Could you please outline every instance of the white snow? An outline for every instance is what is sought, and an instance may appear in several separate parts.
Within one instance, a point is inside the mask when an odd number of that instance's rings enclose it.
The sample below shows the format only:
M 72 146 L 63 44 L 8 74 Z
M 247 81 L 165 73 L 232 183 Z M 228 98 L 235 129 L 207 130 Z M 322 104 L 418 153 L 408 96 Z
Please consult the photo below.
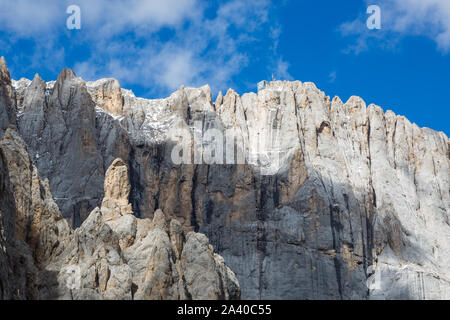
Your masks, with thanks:
M 108 112 L 96 105 L 95 107 L 95 111 L 99 113 L 104 113 L 108 115 L 114 119 L 114 120 L 118 120 L 119 121 L 123 119 L 125 117 L 121 116 L 115 115 Z
M 31 84 L 31 80 L 25 78 L 21 78 L 21 79 L 17 81 L 12 79 L 11 82 L 12 86 L 16 91 L 18 90 L 25 89 Z

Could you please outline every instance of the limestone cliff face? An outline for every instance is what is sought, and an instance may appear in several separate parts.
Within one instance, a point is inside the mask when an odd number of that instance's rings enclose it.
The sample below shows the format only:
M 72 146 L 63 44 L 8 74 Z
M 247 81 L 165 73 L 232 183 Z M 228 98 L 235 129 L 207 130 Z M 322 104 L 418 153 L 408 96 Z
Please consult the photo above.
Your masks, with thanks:
M 123 129 L 114 125 L 113 121 L 109 119 L 102 120 L 96 116 L 95 105 L 90 96 L 83 80 L 76 78 L 72 70 L 66 69 L 61 73 L 56 82 L 48 85 L 37 75 L 28 86 L 19 86 L 17 91 L 18 101 L 22 101 L 18 108 L 17 126 L 32 155 L 41 175 L 49 179 L 52 193 L 65 218 L 67 218 L 73 227 L 78 227 L 87 217 L 91 210 L 99 204 L 103 197 L 103 181 L 106 169 L 115 157 L 120 157 L 127 160 L 129 154 L 127 137 Z
M 244 298 L 310 298 L 333 299 L 370 298 L 448 298 L 450 264 L 448 252 L 450 203 L 449 192 L 449 139 L 442 133 L 420 128 L 401 117 L 374 105 L 367 106 L 359 97 L 353 97 L 344 103 L 337 98 L 331 100 L 311 83 L 291 82 L 270 82 L 258 92 L 240 96 L 231 90 L 213 102 L 208 86 L 199 89 L 182 88 L 165 100 L 142 100 L 124 90 L 124 115 L 118 121 L 128 132 L 132 146 L 130 165 L 132 169 L 132 189 L 130 197 L 136 212 L 145 215 L 159 207 L 175 215 L 186 225 L 206 234 L 217 249 L 231 265 L 241 284 Z M 215 128 L 222 132 L 233 129 L 241 140 L 249 165 L 173 165 L 170 151 L 185 136 L 196 137 L 195 121 L 200 121 L 203 129 Z M 269 164 L 276 162 L 275 168 L 260 163 L 258 147 L 262 143 L 269 152 Z
M 152 100 L 136 98 L 132 92 L 122 89 L 113 78 L 86 83 L 65 69 L 54 83 L 45 83 L 37 77 L 31 82 L 23 80 L 14 83 L 18 113 L 17 125 L 40 174 L 49 180 L 49 187 L 63 215 L 73 227 L 82 226 L 72 233 L 89 234 L 90 226 L 103 222 L 118 238 L 109 245 L 115 253 L 121 251 L 124 260 L 116 259 L 106 268 L 100 252 L 90 258 L 96 270 L 118 270 L 112 283 L 125 283 L 95 294 L 120 297 L 128 296 L 127 282 L 145 284 L 131 291 L 134 298 L 187 297 L 195 292 L 205 297 L 236 296 L 234 281 L 220 258 L 213 254 L 204 237 L 189 231 L 202 232 L 235 273 L 242 291 L 242 298 L 337 299 L 406 299 L 442 299 L 450 296 L 450 141 L 444 134 L 412 124 L 405 118 L 353 97 L 344 103 L 337 97 L 332 100 L 310 83 L 277 81 L 263 84 L 258 92 L 239 95 L 231 90 L 213 100 L 208 86 L 200 88 L 181 88 L 166 99 Z M 196 142 L 194 138 L 209 129 L 225 134 L 232 129 L 236 138 L 233 150 L 241 150 L 245 160 L 239 164 L 205 164 L 210 154 L 204 153 L 202 161 L 194 162 L 198 150 L 211 145 L 211 140 Z M 173 162 L 173 151 L 181 142 L 189 146 L 191 163 L 178 164 Z M 186 248 L 203 248 L 199 256 L 204 262 L 198 264 L 182 253 Z M 213 285 L 206 291 L 191 279 L 203 274 Z M 133 260 L 136 250 L 155 253 L 147 262 Z M 213 266 L 220 276 L 212 276 L 200 271 L 204 264 Z M 129 169 L 129 189 L 122 178 L 126 165 Z M 156 242 L 170 248 L 169 253 L 149 245 Z M 118 185 L 111 185 L 108 177 L 118 177 Z M 227 283 L 228 293 L 219 289 Z M 111 238 L 103 233 L 94 237 Z
M 0 143 L 2 200 L 1 220 L 0 291 L 2 299 L 240 299 L 240 288 L 235 275 L 225 264 L 223 258 L 216 254 L 204 235 L 184 232 L 176 220 L 167 221 L 161 209 L 156 213 L 154 219 L 138 219 L 134 216 L 127 198 L 130 189 L 126 164 L 120 159 L 116 159 L 108 170 L 105 182 L 105 197 L 100 208 L 94 209 L 78 230 L 72 231 L 53 200 L 49 189 L 48 180 L 43 181 L 26 150 L 26 146 L 14 128 L 9 127 Z
M 2 136 L 3 132 L 11 123 L 15 123 L 16 119 L 16 114 L 14 98 L 14 92 L 11 83 L 10 75 L 4 58 L 0 56 L 0 136 Z
M 130 188 L 127 164 L 121 159 L 114 160 L 106 173 L 104 181 L 104 197 L 100 207 L 94 208 L 77 230 L 72 230 L 53 199 L 48 180 L 42 178 L 11 118 L 5 117 L 9 123 L 0 140 L 0 299 L 240 299 L 240 286 L 234 274 L 226 265 L 223 258 L 215 253 L 207 238 L 203 235 L 183 230 L 180 223 L 168 217 L 159 209 L 152 219 L 137 219 L 128 200 Z M 38 128 L 45 131 L 47 124 L 38 122 L 47 117 L 48 101 L 26 90 L 22 102 L 31 104 L 29 109 L 20 109 L 29 120 L 33 115 L 37 117 L 31 130 Z M 55 90 L 62 90 L 54 96 L 61 103 L 70 98 L 66 96 L 64 88 L 68 83 L 56 83 Z M 46 86 L 38 76 L 27 86 L 39 92 Z M 72 71 L 65 70 L 59 79 L 72 79 Z M 78 90 L 71 87 L 69 95 Z M 6 81 L 10 88 L 11 93 L 11 81 Z M 13 95 L 10 101 L 15 106 Z
M 58 287 L 47 298 L 106 299 L 240 299 L 239 285 L 234 274 L 224 263 L 222 258 L 214 253 L 206 237 L 192 232 L 184 233 L 176 220 L 168 220 L 162 211 L 158 210 L 153 219 L 139 219 L 134 216 L 128 201 L 128 195 L 130 188 L 126 164 L 120 159 L 116 159 L 107 171 L 105 182 L 105 197 L 100 208 L 94 209 L 80 227 L 62 243 L 63 252 L 45 265 L 45 270 L 57 273 Z M 67 270 L 74 267 L 79 268 L 80 278 L 79 286 L 70 291 L 67 287 Z

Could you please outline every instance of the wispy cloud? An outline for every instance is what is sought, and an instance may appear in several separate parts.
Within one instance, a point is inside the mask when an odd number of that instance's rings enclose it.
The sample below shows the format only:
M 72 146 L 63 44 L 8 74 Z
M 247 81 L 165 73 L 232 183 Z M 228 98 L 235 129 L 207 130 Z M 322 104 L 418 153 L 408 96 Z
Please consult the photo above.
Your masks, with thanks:
M 328 75 L 329 81 L 330 83 L 334 83 L 337 77 L 337 73 L 336 71 L 332 71 L 331 73 L 330 71 L 329 77 Z
M 17 36 L 36 37 L 65 27 L 66 9 L 69 5 L 75 4 L 81 8 L 83 24 L 88 28 L 95 27 L 96 31 L 88 35 L 92 37 L 108 37 L 125 30 L 132 30 L 136 32 L 141 32 L 155 30 L 164 26 L 176 26 L 184 21 L 202 13 L 202 4 L 197 0 L 167 0 L 163 1 L 151 0 L 144 1 L 140 0 L 79 0 L 75 1 L 71 0 L 56 1 L 52 0 L 42 0 L 38 1 L 28 0 L 0 0 L 0 28 L 10 32 Z
M 382 26 L 381 30 L 369 30 L 366 26 L 366 21 L 368 16 L 363 13 L 353 21 L 349 21 L 342 24 L 339 29 L 343 36 L 355 36 L 355 43 L 347 48 L 345 52 L 352 52 L 357 54 L 368 49 L 372 44 L 385 47 L 392 48 L 400 40 L 404 37 L 418 35 L 427 37 L 436 42 L 438 49 L 445 53 L 450 52 L 450 1 L 446 0 L 384 0 L 372 1 L 366 0 L 367 5 L 372 4 L 377 4 L 381 9 L 381 14 Z
M 276 79 L 283 80 L 293 80 L 293 78 L 289 72 L 288 70 L 289 68 L 289 63 L 285 61 L 284 61 L 282 57 L 280 57 L 277 62 L 274 69 L 273 75 Z
M 25 38 L 34 43 L 36 55 L 25 57 L 31 66 L 42 62 L 46 59 L 48 64 L 62 66 L 66 57 L 65 63 L 73 66 L 77 74 L 89 81 L 101 77 L 117 77 L 124 86 L 138 85 L 148 89 L 150 93 L 162 95 L 166 94 L 182 85 L 198 86 L 209 83 L 214 90 L 224 90 L 233 85 L 233 80 L 248 64 L 256 53 L 251 50 L 251 45 L 259 41 L 262 35 L 271 40 L 276 51 L 281 30 L 269 32 L 273 21 L 269 21 L 272 4 L 270 0 L 225 0 L 215 4 L 202 0 L 94 0 L 60 1 L 44 0 L 38 3 L 34 0 L 0 1 L 0 30 L 9 33 L 9 43 Z M 76 32 L 76 36 L 65 28 L 66 7 L 72 3 L 81 7 L 82 29 Z M 280 76 L 288 78 L 287 64 L 273 53 L 267 69 L 276 69 Z M 72 47 L 81 46 L 88 47 L 90 54 L 86 57 L 75 58 L 71 54 Z M 74 43 L 64 49 L 60 47 L 60 37 L 75 37 Z
M 163 92 L 167 93 L 177 88 L 181 85 L 200 86 L 209 83 L 214 90 L 225 89 L 227 85 L 231 85 L 233 76 L 239 73 L 248 63 L 248 57 L 246 52 L 241 50 L 242 46 L 254 41 L 253 35 L 267 20 L 268 1 L 256 1 L 234 0 L 219 6 L 213 18 L 206 17 L 201 10 L 205 7 L 200 3 L 196 6 L 197 14 L 189 16 L 187 26 L 173 29 L 173 34 L 170 38 L 163 41 L 151 36 L 143 37 L 139 33 L 134 36 L 144 40 L 142 45 L 135 45 L 136 38 L 126 40 L 122 38 L 104 36 L 102 40 L 96 43 L 96 52 L 102 52 L 102 55 L 93 55 L 88 61 L 74 67 L 82 75 L 85 70 L 89 70 L 86 76 L 98 78 L 106 73 L 112 74 L 129 84 L 147 85 L 152 92 Z M 245 25 L 243 18 L 252 21 L 251 25 Z M 88 69 L 85 64 L 90 64 Z

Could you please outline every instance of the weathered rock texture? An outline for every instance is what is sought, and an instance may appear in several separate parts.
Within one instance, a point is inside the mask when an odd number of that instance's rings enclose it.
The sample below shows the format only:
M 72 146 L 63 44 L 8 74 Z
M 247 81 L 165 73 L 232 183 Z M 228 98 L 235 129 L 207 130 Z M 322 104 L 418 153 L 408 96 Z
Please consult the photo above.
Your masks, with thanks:
M 27 87 L 19 86 L 18 94 L 21 98 L 16 101 L 22 101 L 18 108 L 17 126 L 32 155 L 41 175 L 49 179 L 52 193 L 63 214 L 74 228 L 78 226 L 87 218 L 90 211 L 100 203 L 103 197 L 103 181 L 106 169 L 116 156 L 128 160 L 129 150 L 126 133 L 110 118 L 102 120 L 102 115 L 97 115 L 94 104 L 84 82 L 75 76 L 71 70 L 65 69 L 61 73 L 56 82 L 49 86 L 37 75 Z
M 226 267 L 222 258 L 216 254 L 205 236 L 194 232 L 184 233 L 179 223 L 175 220 L 168 221 L 160 209 L 152 221 L 148 219 L 137 219 L 132 213 L 127 197 L 130 189 L 126 164 L 120 159 L 115 160 L 107 172 L 105 183 L 105 197 L 100 208 L 96 208 L 76 231 L 71 231 L 65 219 L 61 216 L 49 190 L 48 181 L 42 181 L 26 150 L 24 143 L 13 128 L 9 128 L 0 142 L 2 185 L 2 253 L 0 257 L 2 298 L 55 299 L 238 299 L 240 295 L 239 285 L 232 271 Z
M 192 232 L 185 232 L 178 221 L 169 218 L 159 209 L 152 220 L 135 218 L 129 201 L 130 186 L 127 165 L 122 159 L 115 159 L 107 171 L 104 181 L 104 197 L 100 207 L 93 210 L 77 230 L 72 230 L 53 199 L 48 179 L 42 179 L 24 142 L 8 117 L 9 124 L 0 141 L 0 299 L 240 299 L 240 287 L 235 275 L 225 264 L 224 259 L 215 253 L 206 236 Z M 26 109 L 20 109 L 24 116 L 44 115 L 48 105 L 46 101 L 26 90 L 23 102 L 28 103 L 30 99 L 39 105 L 28 114 Z M 45 85 L 37 76 L 29 85 L 39 90 Z M 69 80 L 72 73 L 66 69 L 60 77 Z M 69 99 L 63 95 L 58 100 Z M 78 92 L 72 88 L 69 92 Z
M 9 72 L 4 58 L 0 56 L 0 137 L 2 136 L 4 131 L 11 123 L 15 123 L 16 119 L 16 112 L 15 108 L 16 104 L 14 101 L 14 94 L 13 89 L 11 85 L 11 81 Z
M 75 228 L 88 218 L 75 233 L 88 234 L 89 225 L 102 221 L 117 235 L 117 244 L 111 252 L 122 252 L 122 258 L 113 261 L 120 275 L 127 273 L 121 259 L 131 268 L 131 282 L 147 284 L 131 291 L 134 297 L 186 297 L 185 291 L 200 292 L 208 297 L 218 297 L 219 288 L 230 281 L 216 278 L 209 291 L 192 284 L 191 275 L 184 268 L 195 265 L 183 253 L 184 248 L 207 248 L 207 241 L 200 235 L 189 233 L 183 238 L 179 230 L 203 232 L 235 273 L 241 287 L 243 298 L 336 299 L 398 298 L 424 299 L 441 299 L 450 297 L 450 141 L 444 134 L 412 124 L 407 119 L 373 105 L 368 106 L 356 96 L 344 103 L 337 97 L 332 100 L 310 83 L 277 81 L 261 84 L 259 92 L 239 95 L 231 89 L 213 102 L 209 87 L 181 88 L 166 99 L 152 100 L 136 98 L 131 91 L 120 89 L 117 81 L 108 79 L 86 84 L 69 70 L 64 70 L 55 83 L 45 83 L 37 77 L 28 85 L 26 79 L 15 83 L 19 130 L 41 175 L 49 180 L 50 189 L 64 216 Z M 194 162 L 195 152 L 182 153 L 192 164 L 175 164 L 172 153 L 183 142 L 197 151 L 214 143 L 209 139 L 197 143 L 192 139 L 211 127 L 220 132 L 232 129 L 237 134 L 236 149 L 244 151 L 246 164 L 204 164 L 211 154 L 204 153 L 202 161 Z M 130 168 L 130 190 L 111 187 L 105 171 L 117 157 L 124 160 L 111 166 L 112 175 L 120 177 L 125 163 Z M 222 265 L 209 248 L 199 255 L 204 262 L 191 270 L 201 270 L 203 265 Z M 133 260 L 135 249 L 156 253 L 148 263 Z M 103 269 L 99 252 L 93 259 L 96 270 Z M 170 219 L 176 218 L 180 223 L 168 223 L 157 209 L 162 209 Z M 146 242 L 172 245 L 168 252 Z M 118 298 L 129 294 L 113 287 Z M 135 220 L 130 211 L 137 217 L 153 219 L 151 228 L 149 220 Z M 139 236 L 143 230 L 149 230 L 146 237 Z M 200 272 L 206 279 L 212 279 L 208 273 Z M 366 283 L 375 280 L 369 291 Z M 222 270 L 220 278 L 229 273 Z

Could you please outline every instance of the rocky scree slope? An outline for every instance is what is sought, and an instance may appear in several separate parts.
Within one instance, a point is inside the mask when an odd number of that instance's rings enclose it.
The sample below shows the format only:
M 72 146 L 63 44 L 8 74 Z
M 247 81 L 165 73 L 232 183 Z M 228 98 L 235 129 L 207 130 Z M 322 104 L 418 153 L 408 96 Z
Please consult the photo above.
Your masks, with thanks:
M 49 180 L 49 187 L 64 217 L 75 229 L 87 218 L 92 209 L 101 204 L 106 170 L 116 158 L 121 158 L 130 168 L 130 207 L 122 209 L 139 217 L 154 218 L 159 207 L 172 218 L 179 220 L 183 229 L 203 232 L 235 273 L 241 286 L 243 298 L 339 299 L 440 299 L 449 297 L 450 279 L 450 193 L 450 143 L 445 134 L 411 124 L 407 119 L 373 105 L 368 106 L 356 96 L 343 103 L 337 96 L 332 100 L 310 83 L 277 81 L 263 84 L 257 93 L 239 95 L 232 90 L 212 101 L 210 88 L 181 88 L 166 99 L 148 100 L 135 97 L 131 91 L 122 89 L 116 79 L 105 79 L 86 83 L 66 68 L 55 82 L 46 83 L 37 76 L 31 81 L 24 79 L 13 83 L 13 89 L 4 88 L 2 92 L 14 91 L 18 129 L 41 175 Z M 198 121 L 203 129 L 234 130 L 240 142 L 235 147 L 243 149 L 248 165 L 174 164 L 171 157 L 174 146 L 187 139 L 193 150 L 197 147 L 192 138 L 198 134 Z M 261 148 L 269 151 L 268 162 L 260 161 Z M 367 287 L 367 280 L 376 279 L 376 285 Z M 9 111 L 2 118 L 14 118 L 14 112 Z

